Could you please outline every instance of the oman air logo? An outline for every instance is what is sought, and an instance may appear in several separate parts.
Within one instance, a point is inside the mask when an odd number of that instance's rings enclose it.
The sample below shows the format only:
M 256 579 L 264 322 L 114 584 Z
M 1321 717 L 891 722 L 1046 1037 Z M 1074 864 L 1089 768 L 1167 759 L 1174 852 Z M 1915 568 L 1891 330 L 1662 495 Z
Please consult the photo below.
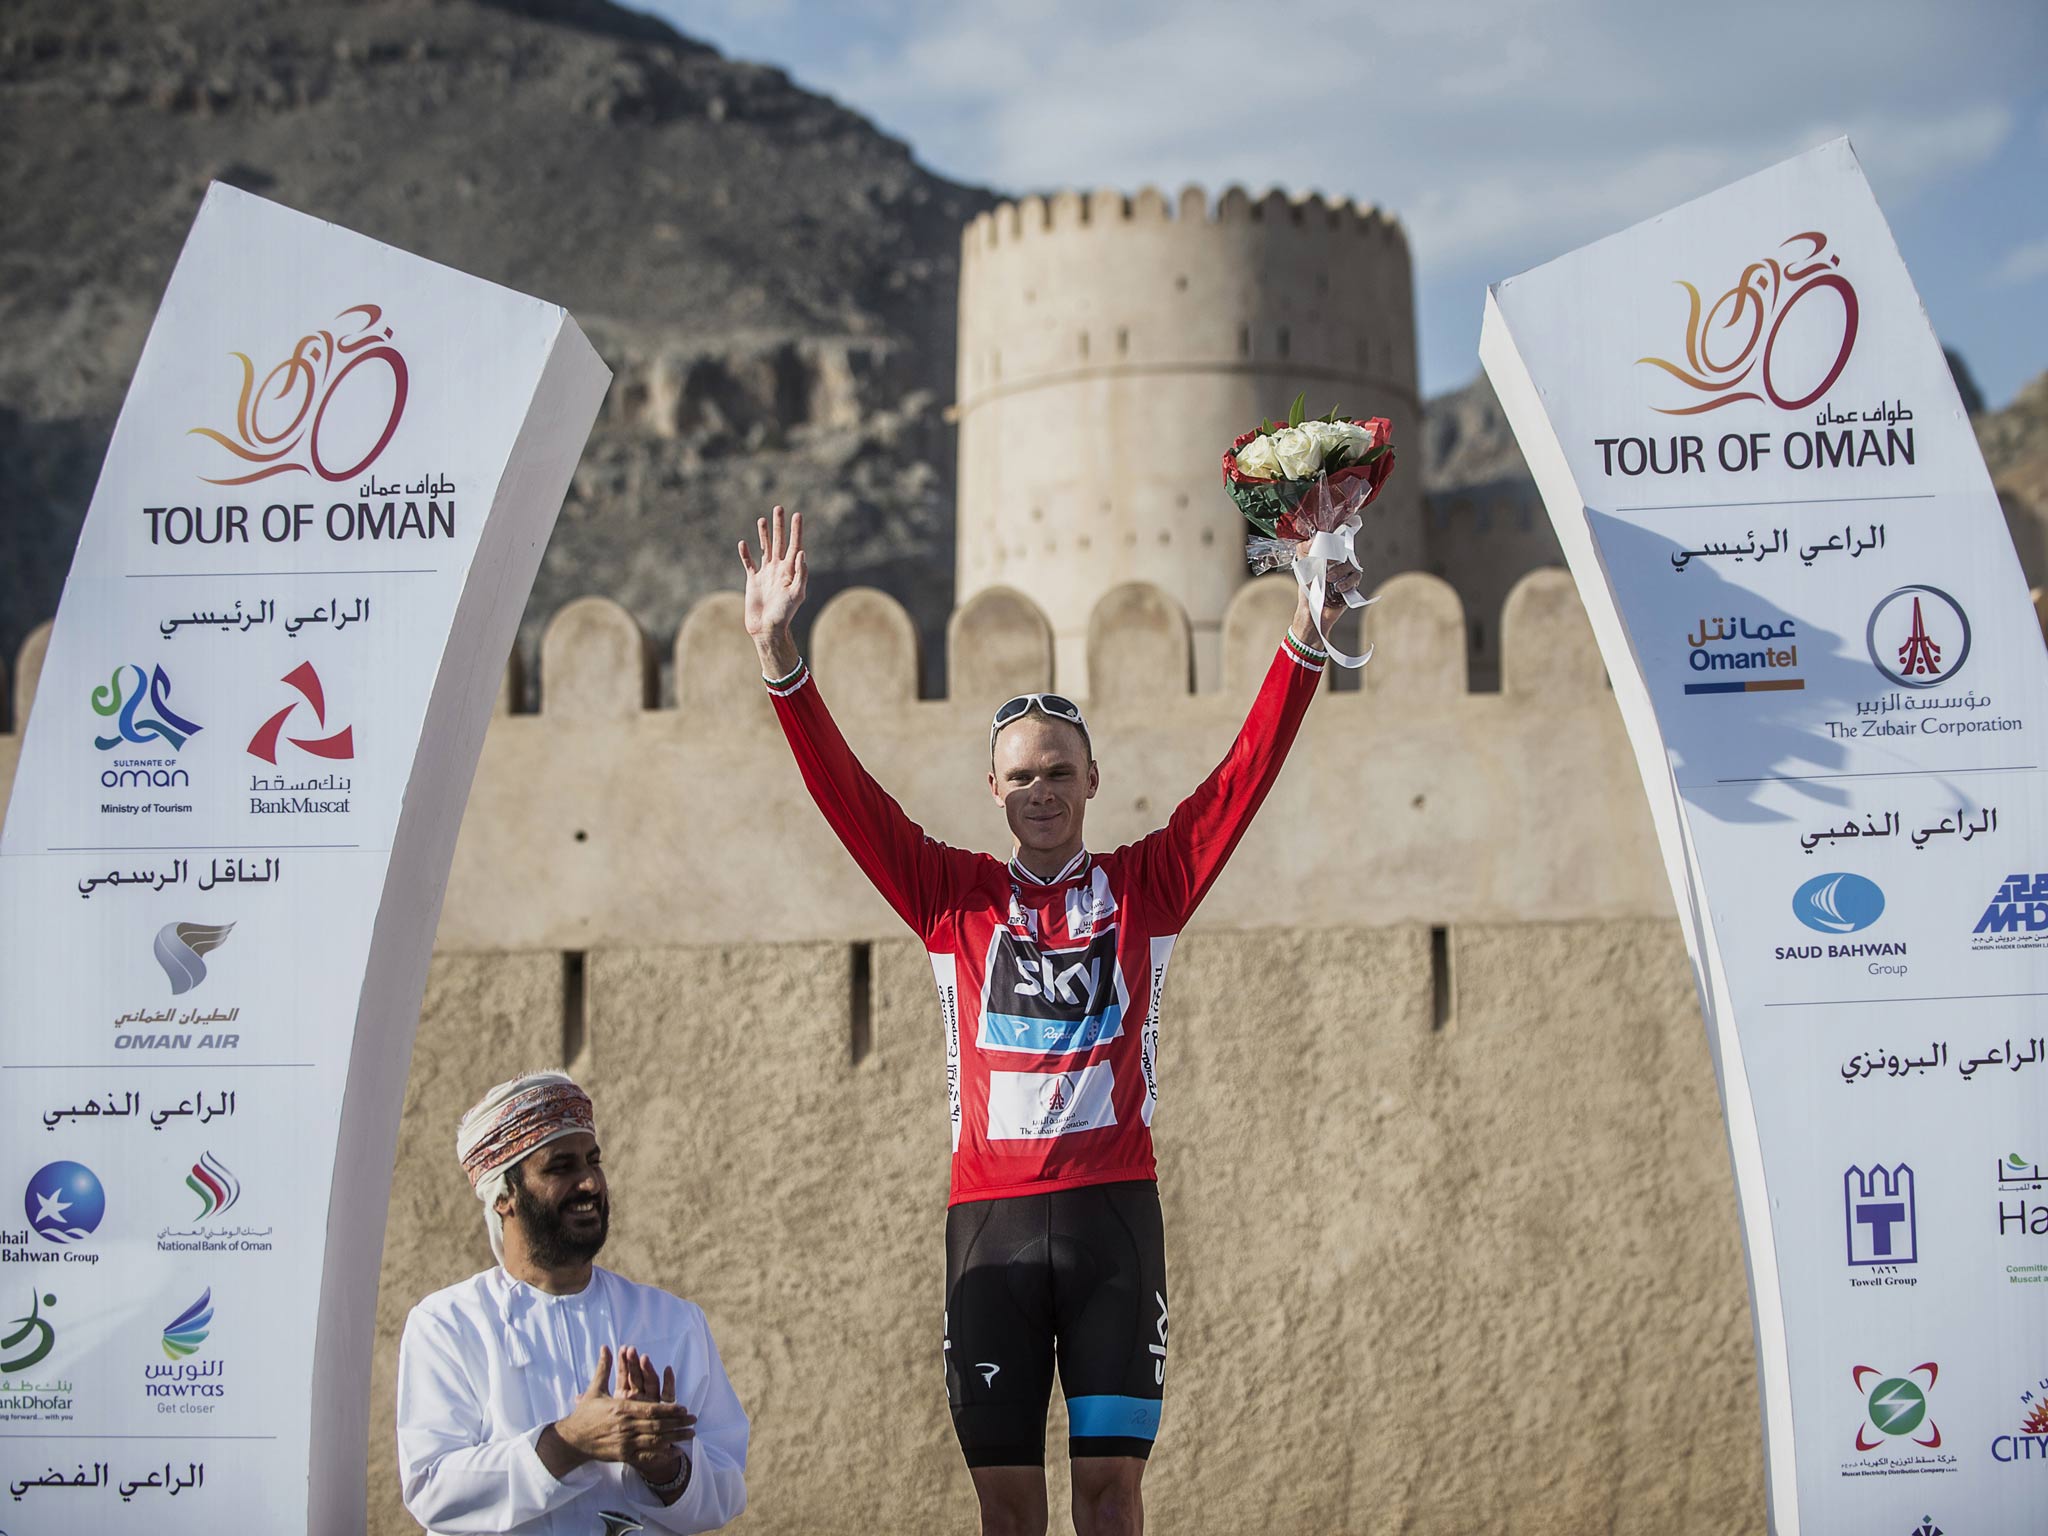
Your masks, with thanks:
M 634 1533 L 645 1531 L 646 1527 L 631 1516 L 614 1511 L 599 1511 L 599 1517 L 603 1525 L 601 1536 L 630 1536 Z
M 160 929 L 154 941 L 154 954 L 170 982 L 173 996 L 182 995 L 194 989 L 206 978 L 207 968 L 202 957 L 225 944 L 235 925 L 231 923 L 217 926 L 174 921 Z
M 146 673 L 141 666 L 127 665 L 115 668 L 107 684 L 93 688 L 90 701 L 95 714 L 114 723 L 112 735 L 95 735 L 95 746 L 104 752 L 125 746 L 164 742 L 177 751 L 203 727 L 173 711 L 168 701 L 172 683 L 161 665 Z
M 1874 924 L 1884 912 L 1885 900 L 1881 888 L 1867 878 L 1851 873 L 1829 873 L 1809 879 L 1797 889 L 1792 900 L 1793 913 L 1803 925 L 1820 932 L 1843 933 L 1859 931 Z
M 1654 407 L 1662 415 L 1694 415 L 1745 401 L 1766 400 L 1783 410 L 1804 410 L 1832 387 L 1848 361 L 1858 331 L 1859 305 L 1853 286 L 1837 272 L 1840 256 L 1823 256 L 1828 238 L 1817 230 L 1790 236 L 1779 248 L 1800 247 L 1789 255 L 1750 261 L 1734 284 L 1708 306 L 1692 282 L 1678 280 L 1690 303 L 1682 362 L 1649 355 L 1636 361 L 1660 368 L 1695 394 L 1679 405 Z
M 56 1161 L 40 1169 L 26 1186 L 24 1205 L 29 1224 L 40 1237 L 57 1244 L 79 1243 L 92 1235 L 105 1216 L 104 1186 L 87 1166 L 73 1161 Z
M 1917 1217 L 1913 1170 L 1902 1162 L 1893 1169 L 1874 1164 L 1868 1171 L 1852 1166 L 1844 1175 L 1845 1218 L 1847 1227 L 1848 1263 L 1853 1266 L 1903 1265 L 1917 1262 Z
M 1851 1373 L 1858 1392 L 1866 1394 L 1865 1416 L 1856 1433 L 1855 1448 L 1862 1453 L 1884 1446 L 1886 1438 L 1908 1437 L 1914 1443 L 1930 1449 L 1939 1448 L 1943 1441 L 1938 1427 L 1929 1416 L 1928 1392 L 1934 1387 L 1939 1367 L 1928 1361 L 1914 1367 L 1903 1377 L 1884 1377 L 1876 1369 L 1858 1364 Z
M 1898 588 L 1880 601 L 1871 613 L 1865 637 L 1871 661 L 1889 681 L 1908 688 L 1928 688 L 1949 681 L 1962 667 L 1970 651 L 1971 629 L 1965 612 L 1951 596 L 1931 586 L 1911 585 Z
M 240 363 L 241 381 L 232 434 L 200 425 L 188 433 L 212 440 L 240 463 L 227 475 L 201 477 L 216 485 L 241 485 L 289 472 L 312 472 L 333 483 L 360 475 L 383 451 L 396 431 L 406 405 L 409 385 L 408 368 L 378 305 L 361 304 L 342 311 L 336 325 L 301 336 L 289 357 L 278 363 L 258 383 L 255 363 L 242 352 L 229 353 Z
M 202 1202 L 198 1219 L 204 1221 L 233 1207 L 239 1199 L 242 1189 L 238 1178 L 208 1151 L 192 1167 L 184 1182 Z
M 324 730 L 327 723 L 323 686 L 312 664 L 306 661 L 284 676 L 282 681 L 297 691 L 305 705 L 310 708 L 318 728 Z M 283 739 L 303 751 L 318 757 L 334 760 L 353 759 L 352 725 L 325 736 L 288 736 Z M 276 765 L 279 738 L 287 723 L 301 706 L 297 700 L 270 716 L 252 737 L 247 750 L 253 756 Z
M 174 1361 L 193 1355 L 206 1340 L 213 1316 L 210 1287 L 163 1329 L 162 1346 L 167 1358 Z
M 0 1373 L 15 1374 L 29 1369 L 42 1362 L 52 1351 L 55 1340 L 54 1327 L 41 1314 L 41 1308 L 57 1304 L 55 1294 L 47 1293 L 38 1296 L 31 1290 L 31 1307 L 27 1315 L 4 1324 L 10 1331 L 0 1337 Z

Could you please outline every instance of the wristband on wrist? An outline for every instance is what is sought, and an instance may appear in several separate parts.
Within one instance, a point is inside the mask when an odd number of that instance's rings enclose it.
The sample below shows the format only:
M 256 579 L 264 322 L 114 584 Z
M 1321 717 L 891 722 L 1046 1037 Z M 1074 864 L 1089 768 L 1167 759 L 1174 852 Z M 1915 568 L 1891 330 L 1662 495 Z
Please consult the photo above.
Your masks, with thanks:
M 1328 659 L 1326 652 L 1297 639 L 1290 627 L 1285 636 L 1285 642 L 1289 648 L 1298 658 L 1315 665 L 1319 665 Z
M 680 1464 L 678 1473 L 672 1478 L 662 1483 L 648 1482 L 649 1491 L 657 1495 L 664 1496 L 675 1494 L 686 1488 L 691 1476 L 692 1466 L 690 1458 L 686 1451 L 677 1450 Z

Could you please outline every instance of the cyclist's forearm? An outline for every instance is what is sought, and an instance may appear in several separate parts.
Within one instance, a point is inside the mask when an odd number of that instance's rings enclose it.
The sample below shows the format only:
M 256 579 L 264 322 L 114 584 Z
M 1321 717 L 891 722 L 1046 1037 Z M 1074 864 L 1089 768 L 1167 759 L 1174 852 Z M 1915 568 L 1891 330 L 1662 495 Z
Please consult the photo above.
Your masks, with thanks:
M 773 681 L 783 679 L 798 668 L 801 658 L 788 626 L 784 624 L 775 627 L 764 634 L 754 636 L 764 678 Z

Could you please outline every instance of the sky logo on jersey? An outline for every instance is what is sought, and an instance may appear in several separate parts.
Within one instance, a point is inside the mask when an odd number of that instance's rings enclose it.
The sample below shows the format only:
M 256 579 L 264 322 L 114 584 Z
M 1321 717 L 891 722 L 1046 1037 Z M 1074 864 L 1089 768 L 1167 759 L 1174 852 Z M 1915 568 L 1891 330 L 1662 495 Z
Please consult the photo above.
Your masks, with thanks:
M 988 1135 L 990 1140 L 1038 1140 L 1111 1127 L 1117 1123 L 1113 1102 L 1114 1076 L 1109 1062 L 1101 1062 L 1067 1073 L 990 1073 Z
M 1852 1165 L 1844 1174 L 1844 1190 L 1848 1261 L 1851 1266 L 1903 1265 L 1917 1262 L 1917 1215 L 1912 1168 L 1902 1162 L 1892 1169 L 1877 1164 L 1866 1170 Z
M 1081 1053 L 1120 1036 L 1127 994 L 1116 958 L 1116 930 L 1113 926 L 1095 935 L 1085 948 L 1044 949 L 1009 930 L 998 931 L 990 950 L 978 1043 L 984 1049 L 1034 1055 Z
M 1843 933 L 1859 931 L 1874 924 L 1884 912 L 1885 899 L 1881 888 L 1865 877 L 1851 873 L 1830 873 L 1814 877 L 1799 887 L 1792 900 L 1793 913 L 1803 925 L 1820 932 Z

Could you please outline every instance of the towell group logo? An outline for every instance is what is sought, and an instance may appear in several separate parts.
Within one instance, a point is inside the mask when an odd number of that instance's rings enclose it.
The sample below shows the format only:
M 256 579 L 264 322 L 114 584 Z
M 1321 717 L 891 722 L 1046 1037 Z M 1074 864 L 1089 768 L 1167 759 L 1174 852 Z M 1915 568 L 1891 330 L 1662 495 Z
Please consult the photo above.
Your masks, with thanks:
M 1747 263 L 1734 283 L 1708 305 L 1693 282 L 1678 280 L 1690 300 L 1682 359 L 1645 355 L 1637 363 L 1657 367 L 1693 394 L 1677 397 L 1684 403 L 1654 407 L 1660 414 L 1688 417 L 1743 402 L 1767 401 L 1782 410 L 1802 410 L 1821 398 L 1840 376 L 1856 343 L 1860 309 L 1854 287 L 1838 272 L 1840 256 L 1827 254 L 1827 235 L 1809 230 L 1782 241 L 1777 254 Z
M 230 352 L 240 367 L 241 380 L 231 432 L 196 425 L 188 433 L 208 439 L 225 451 L 228 473 L 201 477 L 214 485 L 243 485 L 290 472 L 311 472 L 330 482 L 348 481 L 370 466 L 389 444 L 402 418 L 409 392 L 409 369 L 378 304 L 358 304 L 342 311 L 330 325 L 301 336 L 290 354 L 258 380 L 254 361 L 242 352 Z

